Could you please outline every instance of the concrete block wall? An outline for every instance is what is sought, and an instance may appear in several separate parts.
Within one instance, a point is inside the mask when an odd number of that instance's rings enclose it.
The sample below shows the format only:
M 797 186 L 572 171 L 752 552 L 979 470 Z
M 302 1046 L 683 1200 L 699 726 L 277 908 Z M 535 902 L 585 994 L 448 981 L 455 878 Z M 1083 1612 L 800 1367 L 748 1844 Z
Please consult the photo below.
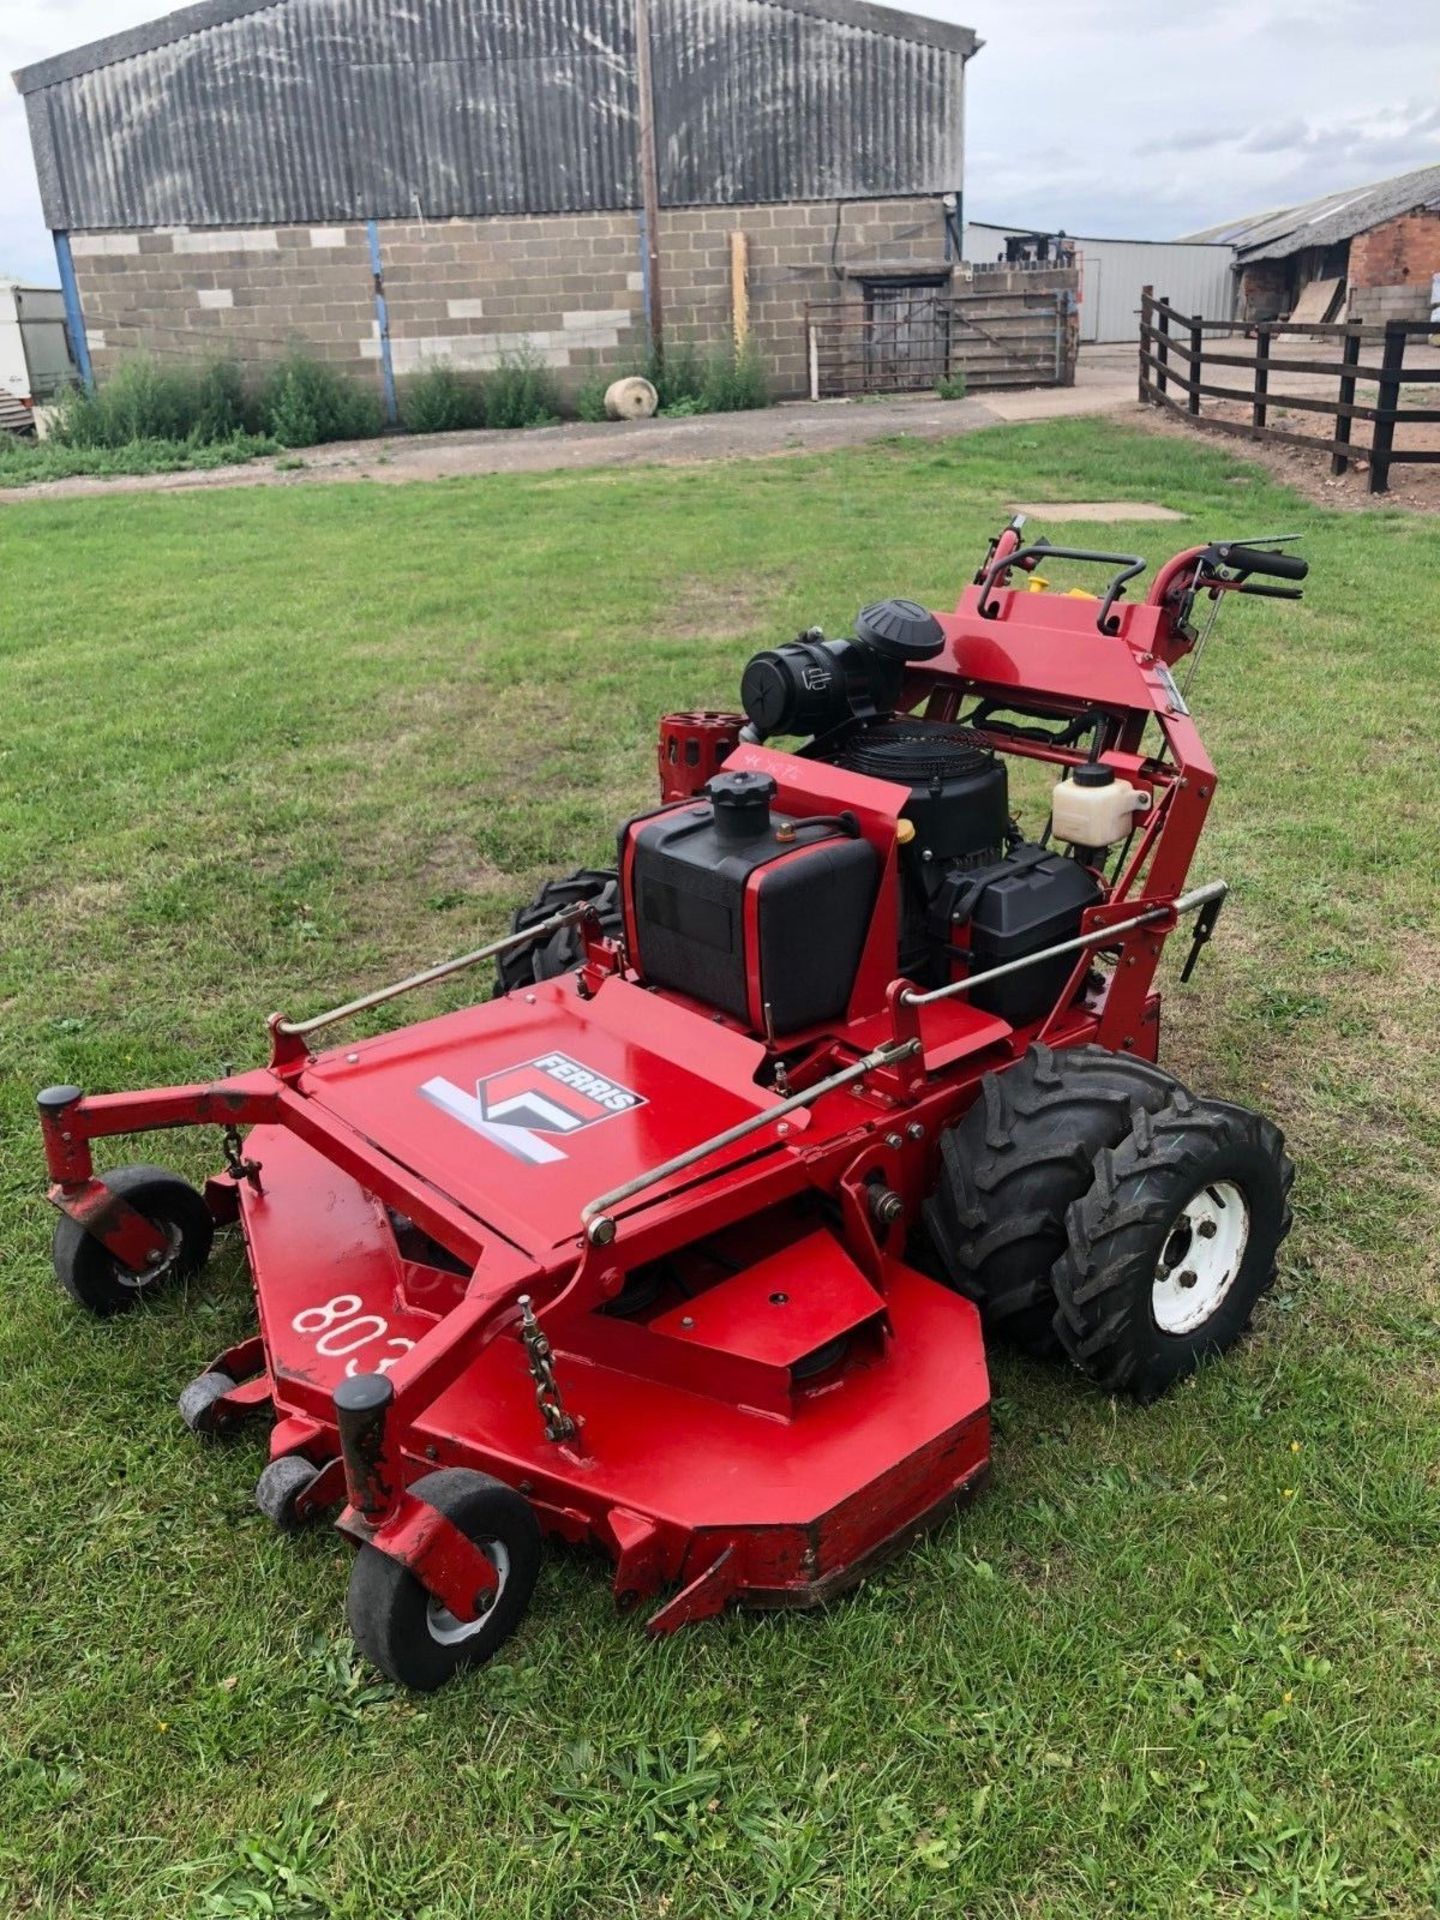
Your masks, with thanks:
M 616 374 L 640 369 L 647 354 L 640 221 L 629 212 L 379 224 L 396 375 L 402 380 L 437 361 L 482 371 L 523 346 L 534 351 L 572 392 L 593 369 Z M 71 245 L 95 368 L 102 381 L 123 357 L 139 352 L 192 362 L 229 355 L 247 364 L 265 364 L 296 345 L 349 371 L 378 381 L 381 352 L 366 231 L 350 226 L 75 233 Z M 943 256 L 943 213 L 938 199 L 918 199 L 667 210 L 660 221 L 667 338 L 712 352 L 731 340 L 730 234 L 738 229 L 749 236 L 751 324 L 777 398 L 800 394 L 808 387 L 805 302 L 844 295 L 846 277 L 869 264 L 935 266 Z
M 362 226 L 78 233 L 71 236 L 71 247 L 95 371 L 101 380 L 124 358 L 142 351 L 164 362 L 196 362 L 228 355 L 249 366 L 275 361 L 295 342 L 319 358 L 359 371 L 363 347 L 374 332 L 375 302 L 366 236 Z

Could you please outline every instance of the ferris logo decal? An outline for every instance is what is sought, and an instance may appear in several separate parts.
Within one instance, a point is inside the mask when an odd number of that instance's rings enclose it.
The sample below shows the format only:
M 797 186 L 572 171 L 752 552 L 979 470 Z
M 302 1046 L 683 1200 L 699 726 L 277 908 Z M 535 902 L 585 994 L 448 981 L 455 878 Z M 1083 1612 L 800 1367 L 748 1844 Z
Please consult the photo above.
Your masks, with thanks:
M 532 1061 L 500 1071 L 478 1081 L 470 1094 L 443 1077 L 430 1080 L 419 1089 L 422 1097 L 493 1144 L 530 1164 L 548 1164 L 568 1157 L 555 1140 L 647 1104 L 642 1097 L 560 1052 L 552 1052 Z

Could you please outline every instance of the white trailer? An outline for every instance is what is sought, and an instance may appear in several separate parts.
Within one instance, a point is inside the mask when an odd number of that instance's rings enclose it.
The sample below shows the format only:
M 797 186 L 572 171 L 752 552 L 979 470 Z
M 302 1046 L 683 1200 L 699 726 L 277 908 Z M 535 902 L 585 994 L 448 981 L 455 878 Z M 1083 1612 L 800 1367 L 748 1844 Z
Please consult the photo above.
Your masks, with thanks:
M 33 408 L 52 399 L 76 378 L 61 292 L 57 289 L 37 288 L 0 280 L 0 429 L 31 431 L 34 425 Z

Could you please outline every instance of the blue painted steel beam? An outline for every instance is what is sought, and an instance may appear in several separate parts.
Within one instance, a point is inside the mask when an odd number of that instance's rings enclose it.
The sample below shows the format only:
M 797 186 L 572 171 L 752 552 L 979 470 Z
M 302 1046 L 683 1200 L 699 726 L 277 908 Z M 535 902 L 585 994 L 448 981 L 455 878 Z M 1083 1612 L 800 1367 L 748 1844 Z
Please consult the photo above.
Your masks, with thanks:
M 375 294 L 377 320 L 379 329 L 385 415 L 388 425 L 398 425 L 399 414 L 387 302 L 378 223 L 372 218 L 366 224 Z
M 68 232 L 56 231 L 53 235 L 71 349 L 84 386 L 87 391 L 93 391 L 95 383 L 93 369 Z

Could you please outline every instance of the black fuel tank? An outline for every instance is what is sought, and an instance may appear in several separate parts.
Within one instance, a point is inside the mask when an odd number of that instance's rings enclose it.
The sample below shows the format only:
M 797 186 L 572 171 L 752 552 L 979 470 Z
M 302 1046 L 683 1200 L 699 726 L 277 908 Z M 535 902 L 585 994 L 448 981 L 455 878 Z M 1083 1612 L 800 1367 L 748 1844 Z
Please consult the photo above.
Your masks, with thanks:
M 776 784 L 767 774 L 739 772 L 716 776 L 701 803 L 666 810 L 630 823 L 625 834 L 632 852 L 630 913 L 632 954 L 644 980 L 688 995 L 748 1023 L 758 1032 L 790 1033 L 841 1016 L 848 1006 L 872 911 L 878 876 L 878 855 L 850 824 L 829 817 L 812 820 L 773 813 Z M 746 952 L 755 955 L 759 979 L 752 979 Z

